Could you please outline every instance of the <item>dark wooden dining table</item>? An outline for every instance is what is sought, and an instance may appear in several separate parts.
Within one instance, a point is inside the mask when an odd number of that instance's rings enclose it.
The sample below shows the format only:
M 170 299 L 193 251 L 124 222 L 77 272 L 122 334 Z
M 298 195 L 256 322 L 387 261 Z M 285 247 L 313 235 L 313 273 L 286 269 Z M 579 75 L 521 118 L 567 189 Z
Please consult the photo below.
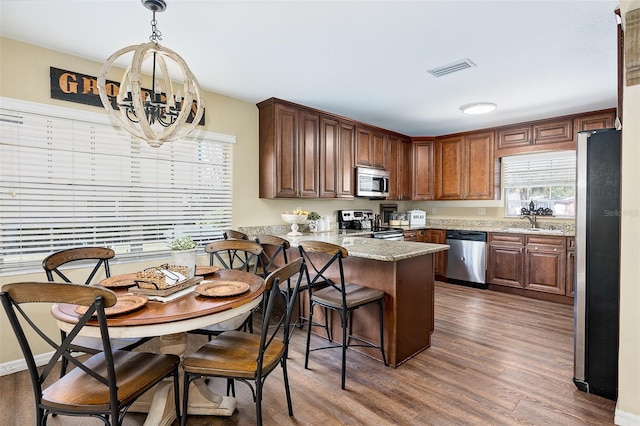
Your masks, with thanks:
M 260 304 L 265 287 L 264 278 L 248 272 L 221 269 L 204 278 L 211 281 L 222 280 L 245 282 L 249 285 L 249 290 L 241 294 L 228 297 L 208 297 L 200 295 L 193 291 L 173 300 L 165 302 L 150 300 L 136 310 L 108 317 L 109 332 L 111 338 L 133 338 L 158 337 L 160 342 L 159 352 L 184 356 L 187 346 L 187 332 L 196 329 L 230 320 L 255 308 Z M 144 425 L 169 425 L 176 419 L 173 401 L 173 386 L 169 380 L 157 386 L 153 394 L 143 396 L 129 411 L 148 413 Z M 196 381 L 190 391 L 189 402 L 189 414 L 231 416 L 236 408 L 237 402 L 233 397 L 221 396 L 211 391 L 203 381 Z M 52 306 L 51 312 L 61 330 L 70 331 L 81 316 L 76 311 L 76 305 L 64 304 L 56 304 Z M 91 337 L 100 337 L 97 321 L 88 323 L 81 331 L 81 335 Z M 111 288 L 119 295 L 129 294 L 128 288 Z

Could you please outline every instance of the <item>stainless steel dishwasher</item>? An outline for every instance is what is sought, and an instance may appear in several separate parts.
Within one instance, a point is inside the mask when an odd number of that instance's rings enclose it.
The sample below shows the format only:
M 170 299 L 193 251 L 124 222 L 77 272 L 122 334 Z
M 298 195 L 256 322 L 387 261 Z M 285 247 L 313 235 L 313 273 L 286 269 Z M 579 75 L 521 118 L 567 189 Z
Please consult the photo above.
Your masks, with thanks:
M 446 243 L 451 247 L 448 251 L 446 273 L 447 282 L 451 282 L 481 288 L 487 288 L 486 281 L 486 249 L 487 233 L 479 231 L 453 230 L 447 230 L 446 235 Z

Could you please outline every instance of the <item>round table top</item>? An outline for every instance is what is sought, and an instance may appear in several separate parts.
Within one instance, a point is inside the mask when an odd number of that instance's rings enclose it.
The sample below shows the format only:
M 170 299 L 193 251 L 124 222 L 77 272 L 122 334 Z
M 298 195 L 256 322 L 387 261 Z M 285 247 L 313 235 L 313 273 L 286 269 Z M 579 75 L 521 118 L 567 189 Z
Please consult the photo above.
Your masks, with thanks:
M 213 281 L 220 279 L 246 282 L 250 287 L 248 291 L 237 296 L 225 297 L 208 297 L 192 292 L 169 302 L 162 302 L 150 300 L 142 307 L 130 312 L 108 317 L 109 332 L 111 337 L 147 337 L 187 331 L 213 324 L 232 318 L 257 306 L 265 289 L 264 279 L 252 273 L 234 270 L 218 270 L 214 276 L 208 276 L 207 280 Z M 54 305 L 51 310 L 52 315 L 57 321 L 59 328 L 65 331 L 71 330 L 81 316 L 76 312 L 76 305 L 59 303 Z M 100 336 L 97 321 L 90 321 L 80 334 L 95 337 Z M 126 289 L 116 289 L 116 294 L 126 294 Z

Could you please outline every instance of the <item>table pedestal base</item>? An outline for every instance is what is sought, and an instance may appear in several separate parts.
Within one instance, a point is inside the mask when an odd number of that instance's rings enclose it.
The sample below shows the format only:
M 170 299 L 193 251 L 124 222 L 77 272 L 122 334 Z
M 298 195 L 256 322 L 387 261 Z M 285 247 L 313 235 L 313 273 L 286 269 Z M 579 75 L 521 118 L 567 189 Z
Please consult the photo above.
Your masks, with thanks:
M 144 423 L 145 426 L 170 426 L 176 418 L 174 404 L 173 381 L 168 379 L 157 385 L 155 389 L 141 396 L 132 406 L 129 411 L 149 413 Z M 200 415 L 232 416 L 237 405 L 237 400 L 232 397 L 222 396 L 212 391 L 203 380 L 196 380 L 190 384 L 188 414 Z M 161 353 L 178 355 L 183 359 L 187 346 L 187 333 L 178 333 L 159 337 Z M 180 385 L 182 386 L 183 378 L 181 373 L 180 378 Z

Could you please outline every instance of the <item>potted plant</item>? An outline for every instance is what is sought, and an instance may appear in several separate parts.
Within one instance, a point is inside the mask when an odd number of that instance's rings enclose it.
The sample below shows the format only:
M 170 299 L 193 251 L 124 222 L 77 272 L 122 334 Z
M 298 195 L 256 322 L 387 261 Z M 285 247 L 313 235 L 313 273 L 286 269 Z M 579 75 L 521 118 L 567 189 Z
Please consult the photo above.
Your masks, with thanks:
M 321 219 L 321 215 L 317 212 L 313 211 L 308 214 L 307 219 L 309 222 L 309 228 L 311 232 L 316 232 L 318 229 L 318 221 Z
M 169 246 L 171 250 L 172 263 L 176 265 L 180 265 L 188 267 L 188 274 L 187 278 L 192 278 L 195 274 L 196 260 L 197 242 L 193 240 L 190 236 L 185 236 L 174 239 Z

